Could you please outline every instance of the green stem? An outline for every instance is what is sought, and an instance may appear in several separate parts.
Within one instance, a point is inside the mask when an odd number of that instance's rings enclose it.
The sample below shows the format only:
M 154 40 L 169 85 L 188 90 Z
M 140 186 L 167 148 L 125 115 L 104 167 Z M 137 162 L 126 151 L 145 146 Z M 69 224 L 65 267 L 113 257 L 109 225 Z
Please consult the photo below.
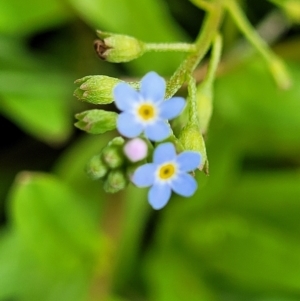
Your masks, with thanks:
M 275 54 L 270 50 L 267 44 L 258 34 L 252 26 L 235 0 L 228 0 L 224 3 L 228 11 L 241 31 L 246 37 L 249 41 L 261 54 L 264 58 L 265 59 L 269 62 L 272 60 Z
M 211 57 L 209 63 L 207 72 L 205 77 L 202 83 L 198 86 L 197 91 L 197 106 L 199 122 L 199 127 L 202 134 L 206 133 L 209 125 L 212 114 L 213 108 L 213 84 L 218 64 L 220 60 L 222 47 L 222 38 L 218 33 L 214 39 L 211 53 Z
M 274 53 L 270 49 L 267 44 L 258 34 L 252 26 L 235 0 L 225 0 L 224 4 L 230 14 L 241 31 L 249 41 L 257 50 L 262 56 L 265 60 L 269 66 L 270 71 L 279 87 L 286 89 L 291 86 L 291 79 L 283 63 L 279 57 Z
M 208 67 L 207 73 L 204 80 L 205 81 L 210 85 L 212 85 L 214 80 L 217 69 L 218 66 L 220 61 L 222 49 L 222 38 L 220 34 L 217 34 L 214 39 L 213 43 L 212 52 Z
M 164 52 L 168 51 L 181 52 L 193 52 L 197 49 L 196 48 L 194 44 L 184 43 L 149 43 L 145 44 L 145 50 L 147 51 Z
M 204 9 L 202 10 L 210 11 L 214 9 L 214 3 L 211 3 L 204 0 L 190 0 L 192 3 L 198 7 Z
M 196 49 L 194 53 L 190 54 L 182 63 L 172 76 L 168 82 L 166 92 L 165 98 L 169 98 L 173 96 L 187 79 L 187 74 L 191 74 L 204 56 L 206 54 L 219 27 L 222 19 L 222 11 L 223 13 L 222 5 L 218 3 L 214 4 L 214 9 L 208 12 L 201 30 L 196 40 L 195 45 Z

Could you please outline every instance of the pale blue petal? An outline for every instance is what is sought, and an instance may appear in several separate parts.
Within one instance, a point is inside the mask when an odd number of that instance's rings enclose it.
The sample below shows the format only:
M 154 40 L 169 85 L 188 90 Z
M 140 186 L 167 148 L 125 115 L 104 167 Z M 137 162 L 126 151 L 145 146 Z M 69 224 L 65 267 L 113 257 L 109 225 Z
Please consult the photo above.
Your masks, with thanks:
M 145 128 L 145 136 L 149 139 L 153 141 L 161 141 L 165 139 L 170 136 L 171 132 L 170 126 L 164 121 L 162 120 L 157 120 L 155 123 L 148 125 Z
M 185 104 L 185 102 L 184 98 L 180 97 L 174 97 L 170 99 L 163 102 L 162 103 L 160 106 L 160 117 L 163 119 L 168 119 L 168 120 L 172 119 L 176 117 L 181 113 L 184 108 Z
M 169 200 L 171 196 L 171 189 L 168 185 L 154 184 L 150 189 L 148 195 L 148 200 L 150 204 L 154 209 L 158 210 L 162 208 L 166 205 Z
M 119 114 L 117 121 L 117 129 L 119 132 L 121 134 L 126 137 L 131 138 L 138 137 L 136 136 L 140 135 L 143 129 L 143 125 L 135 121 L 135 118 L 133 114 L 127 113 L 126 112 L 124 113 Z
M 189 197 L 193 195 L 195 192 L 197 188 L 197 183 L 195 179 L 189 174 L 184 173 L 179 175 L 178 176 L 178 177 L 171 182 L 171 187 L 174 192 L 180 195 L 185 197 Z
M 129 85 L 125 83 L 120 83 L 114 88 L 113 92 L 115 103 L 118 109 L 122 111 L 126 111 L 131 109 L 133 104 L 136 102 L 138 102 L 141 97 L 139 93 Z
M 141 187 L 147 187 L 152 185 L 154 181 L 156 168 L 156 165 L 152 163 L 151 163 L 140 166 L 136 169 L 132 177 L 132 181 L 136 186 Z
M 201 161 L 201 156 L 199 153 L 192 151 L 184 151 L 177 156 L 177 162 L 179 166 L 180 171 L 187 172 L 193 171 L 194 170 L 198 167 L 200 166 L 202 159 Z
M 147 100 L 155 102 L 162 101 L 164 98 L 166 86 L 166 83 L 164 79 L 156 73 L 154 72 L 149 72 L 142 78 L 141 83 L 140 91 L 144 99 Z
M 175 160 L 176 156 L 176 151 L 174 146 L 173 143 L 169 142 L 165 143 L 163 143 L 159 145 L 155 148 L 153 158 L 153 162 L 156 164 L 162 164 L 162 163 Z

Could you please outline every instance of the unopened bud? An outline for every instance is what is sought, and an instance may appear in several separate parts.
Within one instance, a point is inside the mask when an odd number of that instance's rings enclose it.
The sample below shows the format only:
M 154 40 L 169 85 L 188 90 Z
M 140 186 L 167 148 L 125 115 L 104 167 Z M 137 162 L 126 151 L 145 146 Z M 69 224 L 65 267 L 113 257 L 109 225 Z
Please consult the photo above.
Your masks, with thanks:
M 124 156 L 123 150 L 123 146 L 125 142 L 123 138 L 121 137 L 117 137 L 110 141 L 109 144 L 101 151 L 103 161 L 110 167 L 108 168 L 114 169 L 120 167 L 124 162 L 125 157 Z
M 148 148 L 147 144 L 143 139 L 139 138 L 134 138 L 127 142 L 124 147 L 124 152 L 128 159 L 132 162 L 136 162 L 142 160 L 147 157 L 148 152 Z
M 112 103 L 114 99 L 113 96 L 113 90 L 117 84 L 123 82 L 119 79 L 102 75 L 98 75 L 94 76 L 86 76 L 82 78 L 75 81 L 75 84 L 79 86 L 74 92 L 74 96 L 80 100 L 88 102 L 94 104 L 107 104 Z
M 102 178 L 105 176 L 108 170 L 108 167 L 104 163 L 101 158 L 101 155 L 96 155 L 91 158 L 86 167 L 86 171 L 89 177 L 94 180 Z
M 179 140 L 183 146 L 185 150 L 188 150 L 197 152 L 201 155 L 202 161 L 201 159 L 201 164 L 198 168 L 200 169 L 198 170 L 204 170 L 205 173 L 208 174 L 208 163 L 206 149 L 205 143 L 202 134 L 201 134 L 197 125 L 189 124 L 187 124 L 182 130 L 180 134 Z
M 145 46 L 143 42 L 135 38 L 130 36 L 110 33 L 107 32 L 97 31 L 97 34 L 100 39 L 95 41 L 94 44 L 95 50 L 100 58 L 109 62 L 117 63 L 126 62 L 133 60 L 143 55 L 145 51 Z
M 196 94 L 197 106 L 198 113 L 199 127 L 201 133 L 204 134 L 206 133 L 209 125 L 212 114 L 213 106 L 213 94 L 211 85 L 206 82 L 201 83 L 197 88 Z
M 99 134 L 104 133 L 108 131 L 113 130 L 116 128 L 116 122 L 118 115 L 117 113 L 108 111 L 102 110 L 93 109 L 76 114 L 75 116 L 79 121 L 75 123 L 75 126 L 80 129 L 85 131 L 91 134 Z
M 115 193 L 123 189 L 127 186 L 129 182 L 124 171 L 119 169 L 115 170 L 111 170 L 108 175 L 104 183 L 104 190 L 109 193 Z

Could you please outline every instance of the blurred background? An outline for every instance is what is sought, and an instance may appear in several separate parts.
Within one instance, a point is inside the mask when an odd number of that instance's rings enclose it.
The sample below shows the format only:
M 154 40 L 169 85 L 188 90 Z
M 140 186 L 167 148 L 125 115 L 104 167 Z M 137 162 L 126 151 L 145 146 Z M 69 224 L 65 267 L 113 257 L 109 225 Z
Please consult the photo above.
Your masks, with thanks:
M 240 1 L 250 21 L 273 46 L 274 50 L 286 61 L 295 84 L 289 91 L 279 90 L 275 85 L 263 61 L 244 40 L 231 19 L 226 14 L 222 30 L 224 41 L 224 53 L 219 75 L 215 85 L 215 107 L 211 126 L 206 138 L 211 175 L 197 174 L 199 188 L 195 196 L 189 199 L 174 196 L 163 210 L 154 212 L 147 203 L 145 190 L 128 187 L 125 191 L 112 195 L 104 193 L 100 182 L 90 180 L 84 173 L 85 163 L 115 135 L 92 136 L 75 129 L 73 115 L 94 106 L 82 103 L 73 97 L 74 81 L 84 76 L 100 74 L 123 78 L 139 78 L 151 69 L 168 78 L 175 70 L 185 55 L 179 54 L 149 54 L 128 64 L 112 64 L 100 61 L 92 50 L 96 29 L 131 35 L 147 42 L 193 41 L 198 33 L 204 14 L 187 0 L 26 0 L 0 1 L 0 124 L 2 129 L 0 155 L 0 301 L 7 301 L 207 301 L 300 301 L 300 42 L 299 11 L 294 9 L 283 11 L 270 2 L 259 0 Z M 195 74 L 200 82 L 203 73 L 201 65 Z

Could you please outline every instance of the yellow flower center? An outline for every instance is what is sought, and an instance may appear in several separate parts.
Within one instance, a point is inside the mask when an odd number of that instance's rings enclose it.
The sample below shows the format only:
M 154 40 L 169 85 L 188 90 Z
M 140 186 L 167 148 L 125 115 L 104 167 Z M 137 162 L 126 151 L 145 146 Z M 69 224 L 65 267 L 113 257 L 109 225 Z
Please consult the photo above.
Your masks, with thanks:
M 174 165 L 174 164 L 173 164 L 170 163 L 166 164 L 160 167 L 159 172 L 159 177 L 164 180 L 166 180 L 170 178 L 175 174 L 176 169 Z
M 138 113 L 141 118 L 146 121 L 148 121 L 154 118 L 156 114 L 156 112 L 154 106 L 150 104 L 142 104 L 138 109 Z

